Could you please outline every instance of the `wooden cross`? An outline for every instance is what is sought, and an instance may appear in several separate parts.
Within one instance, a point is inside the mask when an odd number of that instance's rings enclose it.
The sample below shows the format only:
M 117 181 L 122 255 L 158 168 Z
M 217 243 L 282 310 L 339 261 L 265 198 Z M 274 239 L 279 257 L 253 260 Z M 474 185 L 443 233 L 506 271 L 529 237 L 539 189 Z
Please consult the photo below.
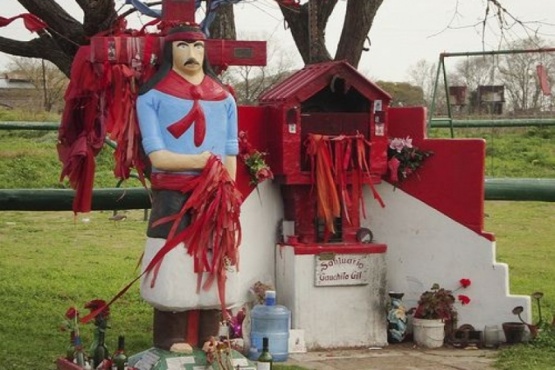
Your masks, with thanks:
M 266 41 L 245 41 L 214 39 L 209 39 L 205 41 L 208 60 L 217 71 L 225 70 L 228 66 L 266 66 Z M 135 37 L 128 35 L 120 36 L 96 36 L 91 38 L 91 58 L 93 62 L 105 62 L 120 63 L 132 65 L 135 58 L 143 53 L 147 42 L 144 36 Z M 162 21 L 170 23 L 175 22 L 186 22 L 195 23 L 195 0 L 162 0 Z M 155 54 L 160 55 L 163 43 L 163 38 L 158 38 Z

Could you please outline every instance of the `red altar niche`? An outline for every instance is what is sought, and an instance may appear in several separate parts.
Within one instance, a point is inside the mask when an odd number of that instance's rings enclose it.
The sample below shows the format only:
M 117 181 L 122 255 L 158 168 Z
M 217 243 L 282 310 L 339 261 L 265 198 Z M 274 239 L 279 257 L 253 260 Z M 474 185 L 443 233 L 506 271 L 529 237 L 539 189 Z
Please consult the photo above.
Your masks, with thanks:
M 388 109 L 391 99 L 390 95 L 368 80 L 344 60 L 308 65 L 262 95 L 259 99 L 260 106 L 266 106 L 268 113 L 267 131 L 270 153 L 268 160 L 276 179 L 282 186 L 286 221 L 294 221 L 296 234 L 302 243 L 327 242 L 355 242 L 360 225 L 359 206 L 360 186 L 352 186 L 356 183 L 372 184 L 380 181 L 387 168 L 387 145 Z M 326 140 L 330 162 L 338 164 L 333 168 L 346 168 L 343 178 L 334 171 L 333 175 L 337 191 L 342 195 L 340 201 L 341 214 L 333 217 L 333 225 L 329 228 L 330 222 L 318 216 L 318 195 L 315 184 L 321 184 L 321 180 L 315 179 L 315 162 L 307 151 L 314 136 Z M 362 171 L 353 171 L 353 162 L 356 167 L 362 159 Z M 338 141 L 343 141 L 345 146 L 337 146 Z

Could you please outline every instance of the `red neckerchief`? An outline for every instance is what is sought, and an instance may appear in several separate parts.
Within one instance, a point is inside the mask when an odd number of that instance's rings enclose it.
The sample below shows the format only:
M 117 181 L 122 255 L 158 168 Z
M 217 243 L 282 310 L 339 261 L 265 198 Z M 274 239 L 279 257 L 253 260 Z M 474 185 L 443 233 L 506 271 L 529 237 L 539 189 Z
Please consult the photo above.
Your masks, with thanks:
M 168 127 L 168 131 L 176 138 L 180 137 L 195 122 L 194 135 L 194 142 L 197 147 L 201 145 L 204 140 L 206 129 L 206 121 L 204 112 L 201 105 L 199 104 L 199 100 L 214 101 L 224 100 L 228 96 L 228 92 L 218 83 L 206 75 L 200 85 L 194 85 L 186 80 L 173 70 L 170 70 L 166 78 L 159 82 L 155 88 L 162 92 L 182 99 L 193 100 L 193 105 L 189 113 L 179 120 Z

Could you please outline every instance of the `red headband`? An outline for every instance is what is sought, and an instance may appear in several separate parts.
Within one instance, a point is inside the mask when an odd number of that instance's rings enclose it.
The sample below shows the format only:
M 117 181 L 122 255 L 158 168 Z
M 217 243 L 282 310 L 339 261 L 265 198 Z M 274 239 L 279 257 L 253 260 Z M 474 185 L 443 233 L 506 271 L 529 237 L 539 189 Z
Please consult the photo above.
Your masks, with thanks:
M 186 31 L 182 32 L 178 32 L 166 35 L 164 38 L 165 43 L 166 42 L 181 41 L 185 41 L 189 40 L 191 41 L 206 40 L 206 35 L 203 33 L 199 31 Z

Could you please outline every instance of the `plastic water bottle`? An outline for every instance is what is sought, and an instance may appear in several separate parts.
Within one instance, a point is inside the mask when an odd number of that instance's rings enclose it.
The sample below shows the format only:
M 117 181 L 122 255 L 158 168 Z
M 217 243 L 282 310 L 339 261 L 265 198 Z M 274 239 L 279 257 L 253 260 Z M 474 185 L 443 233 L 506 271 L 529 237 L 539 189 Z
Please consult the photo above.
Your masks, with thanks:
M 259 357 L 263 348 L 263 337 L 268 338 L 269 344 L 269 351 L 273 358 L 274 362 L 282 362 L 287 360 L 288 356 L 288 347 L 290 323 L 291 312 L 284 306 L 280 305 L 276 305 L 276 291 L 266 291 L 264 304 L 259 304 L 254 307 L 251 312 L 251 346 L 248 357 L 252 360 L 256 361 Z

